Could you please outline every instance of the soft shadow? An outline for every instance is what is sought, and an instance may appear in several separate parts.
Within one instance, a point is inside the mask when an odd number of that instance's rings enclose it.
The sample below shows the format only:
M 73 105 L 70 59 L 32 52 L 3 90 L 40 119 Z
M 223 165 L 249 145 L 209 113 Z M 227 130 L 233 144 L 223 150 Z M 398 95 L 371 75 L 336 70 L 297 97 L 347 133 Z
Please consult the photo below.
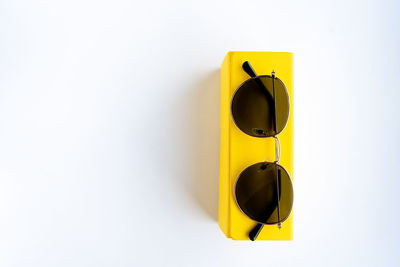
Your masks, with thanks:
M 186 100 L 191 105 L 188 110 L 192 119 L 189 123 L 193 130 L 193 134 L 190 139 L 190 147 L 192 148 L 189 154 L 190 158 L 191 172 L 187 181 L 187 188 L 190 194 L 201 208 L 207 214 L 214 220 L 218 221 L 218 203 L 219 169 L 220 131 L 220 70 L 214 70 L 208 74 L 191 86 L 189 94 Z

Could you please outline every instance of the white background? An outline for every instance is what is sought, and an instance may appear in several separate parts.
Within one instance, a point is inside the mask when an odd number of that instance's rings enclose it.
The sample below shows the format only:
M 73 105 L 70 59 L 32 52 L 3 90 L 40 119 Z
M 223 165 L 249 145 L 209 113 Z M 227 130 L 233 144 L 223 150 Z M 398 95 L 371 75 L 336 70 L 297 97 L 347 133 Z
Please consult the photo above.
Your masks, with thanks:
M 18 1 L 4 0 L 0 7 L 0 266 L 323 266 L 398 266 L 400 259 L 399 135 L 400 59 L 400 5 L 398 1 L 195 1 Z M 295 53 L 295 169 L 294 242 L 236 242 L 224 237 L 217 224 L 219 145 L 219 68 L 225 54 L 230 50 L 259 51 L 290 51 Z

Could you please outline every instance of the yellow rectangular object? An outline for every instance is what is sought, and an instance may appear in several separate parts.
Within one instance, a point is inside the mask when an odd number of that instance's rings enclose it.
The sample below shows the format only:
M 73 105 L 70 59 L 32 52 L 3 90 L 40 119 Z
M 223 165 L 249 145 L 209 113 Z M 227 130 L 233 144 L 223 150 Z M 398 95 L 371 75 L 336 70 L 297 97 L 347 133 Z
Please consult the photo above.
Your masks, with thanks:
M 247 167 L 258 162 L 267 161 L 273 162 L 275 158 L 275 144 L 273 138 L 257 138 L 246 135 L 237 128 L 231 117 L 230 106 L 232 97 L 237 88 L 250 77 L 242 70 L 242 64 L 248 60 L 258 75 L 269 75 L 274 70 L 278 78 L 282 80 L 288 90 L 290 105 L 289 118 L 286 127 L 278 136 L 281 148 L 281 156 L 279 162 L 288 172 L 293 182 L 293 54 L 285 52 L 229 52 L 226 56 L 221 67 L 221 139 L 220 162 L 219 207 L 218 224 L 226 236 L 235 240 L 249 240 L 248 232 L 257 224 L 240 211 L 236 203 L 234 193 L 234 185 L 239 174 Z M 256 240 L 293 240 L 293 215 L 291 214 L 282 224 L 281 230 L 275 225 L 265 225 Z

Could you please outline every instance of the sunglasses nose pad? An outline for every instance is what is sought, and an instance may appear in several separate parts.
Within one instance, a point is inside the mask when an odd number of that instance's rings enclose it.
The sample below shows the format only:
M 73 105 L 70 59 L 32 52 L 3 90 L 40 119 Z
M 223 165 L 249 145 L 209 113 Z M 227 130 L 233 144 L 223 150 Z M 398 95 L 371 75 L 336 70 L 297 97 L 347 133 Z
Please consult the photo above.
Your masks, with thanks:
M 262 129 L 257 128 L 253 128 L 252 130 L 254 134 L 258 135 L 259 136 L 265 136 L 267 135 L 265 131 Z

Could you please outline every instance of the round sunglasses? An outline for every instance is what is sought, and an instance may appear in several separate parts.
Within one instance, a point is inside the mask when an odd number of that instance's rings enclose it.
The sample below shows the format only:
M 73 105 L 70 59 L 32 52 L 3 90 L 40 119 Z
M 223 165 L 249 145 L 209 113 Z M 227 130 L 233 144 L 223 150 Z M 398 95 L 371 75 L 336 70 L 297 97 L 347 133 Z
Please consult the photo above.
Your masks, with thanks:
M 252 137 L 263 138 L 273 137 L 275 141 L 275 161 L 271 162 L 261 162 L 253 164 L 242 171 L 237 178 L 234 189 L 235 200 L 240 210 L 249 218 L 258 223 L 249 233 L 250 240 L 255 240 L 265 224 L 277 224 L 281 229 L 281 223 L 287 219 L 291 212 L 293 201 L 293 186 L 288 172 L 279 164 L 280 154 L 280 144 L 277 136 L 286 126 L 289 116 L 289 98 L 287 90 L 284 84 L 280 79 L 276 77 L 274 71 L 269 75 L 258 76 L 247 60 L 242 66 L 243 70 L 251 77 L 239 86 L 233 95 L 231 103 L 231 115 L 234 123 L 242 132 Z

